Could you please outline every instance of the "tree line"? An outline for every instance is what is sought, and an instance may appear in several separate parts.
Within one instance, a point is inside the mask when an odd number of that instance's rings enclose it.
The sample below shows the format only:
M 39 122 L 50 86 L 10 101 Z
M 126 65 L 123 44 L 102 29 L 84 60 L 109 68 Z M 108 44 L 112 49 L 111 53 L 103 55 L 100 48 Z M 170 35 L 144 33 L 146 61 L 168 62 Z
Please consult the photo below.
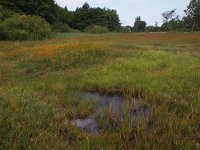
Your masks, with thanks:
M 35 39 L 41 39 L 48 38 L 52 32 L 88 32 L 93 33 L 116 32 L 142 32 L 147 31 L 147 32 L 170 31 L 200 31 L 200 0 L 191 0 L 188 6 L 185 11 L 185 16 L 181 19 L 176 13 L 176 9 L 168 11 L 162 13 L 163 19 L 163 24 L 159 27 L 156 21 L 154 26 L 147 26 L 147 23 L 138 16 L 135 20 L 133 27 L 129 26 L 121 26 L 120 20 L 116 10 L 96 7 L 98 8 L 89 7 L 91 6 L 86 2 L 82 7 L 78 8 L 74 11 L 69 11 L 67 6 L 63 8 L 56 4 L 54 0 L 0 0 L 0 39 L 14 40 Z
M 104 27 L 105 27 L 110 31 L 114 32 L 115 31 L 119 31 L 120 27 L 120 22 L 119 17 L 116 10 L 101 8 L 94 8 L 90 7 L 88 3 L 85 3 L 82 7 L 78 8 L 74 11 L 70 11 L 66 8 L 68 7 L 63 8 L 56 4 L 54 0 L 5 0 L 1 0 L 0 5 L 5 8 L 12 11 L 28 15 L 33 15 L 40 16 L 53 26 L 53 29 L 56 29 L 57 26 L 58 27 L 57 31 L 62 26 L 68 26 L 71 28 L 76 29 L 82 31 L 87 27 L 91 25 L 98 25 Z
M 154 26 L 145 26 L 148 24 L 144 21 L 142 21 L 140 16 L 138 16 L 135 20 L 134 25 L 133 27 L 129 26 L 123 26 L 121 27 L 121 31 L 126 32 L 142 32 L 146 31 L 149 32 L 168 31 L 177 31 L 181 32 L 200 31 L 200 0 L 191 0 L 185 11 L 185 16 L 182 18 L 180 18 L 180 16 L 176 14 L 176 9 L 173 9 L 169 11 L 166 11 L 161 14 L 163 18 L 163 22 L 161 26 L 158 26 L 158 21 L 157 23 L 156 21 Z

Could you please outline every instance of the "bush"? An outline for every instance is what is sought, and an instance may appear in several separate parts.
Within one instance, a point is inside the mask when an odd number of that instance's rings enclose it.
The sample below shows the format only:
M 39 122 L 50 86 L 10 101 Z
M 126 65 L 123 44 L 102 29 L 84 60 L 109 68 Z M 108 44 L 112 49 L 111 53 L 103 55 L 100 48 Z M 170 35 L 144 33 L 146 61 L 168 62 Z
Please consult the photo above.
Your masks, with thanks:
M 76 30 L 68 26 L 68 24 L 64 23 L 59 23 L 61 22 L 57 23 L 56 23 L 51 26 L 51 27 L 53 31 L 61 33 L 71 32 L 75 33 L 74 32 L 78 33 L 81 31 L 77 30 Z
M 18 40 L 20 41 L 29 39 L 33 40 L 37 40 L 46 39 L 50 37 L 51 33 L 51 29 L 49 24 L 40 17 L 38 16 L 32 16 L 15 14 L 11 17 L 4 20 L 4 21 L 0 23 L 0 39 L 5 40 Z
M 37 39 L 41 40 L 42 39 L 46 39 L 50 37 L 51 35 L 51 29 L 49 23 L 48 23 L 40 17 L 38 16 L 31 16 L 33 17 L 27 16 L 29 17 L 25 16 L 24 15 L 24 19 L 26 19 L 26 20 L 25 24 L 27 25 L 26 29 L 28 30 L 30 34 L 30 38 L 33 39 Z
M 109 32 L 109 30 L 105 27 L 100 26 L 96 25 L 92 25 L 87 27 L 84 29 L 84 32 L 89 33 L 99 34 Z
M 9 40 L 15 40 L 16 41 L 17 40 L 22 41 L 28 39 L 29 33 L 27 31 L 23 30 L 16 30 L 12 32 L 7 32 L 7 34 L 6 38 Z
M 56 23 L 52 25 L 52 30 L 56 32 L 70 32 L 74 30 L 67 25 L 68 24 L 60 23 Z

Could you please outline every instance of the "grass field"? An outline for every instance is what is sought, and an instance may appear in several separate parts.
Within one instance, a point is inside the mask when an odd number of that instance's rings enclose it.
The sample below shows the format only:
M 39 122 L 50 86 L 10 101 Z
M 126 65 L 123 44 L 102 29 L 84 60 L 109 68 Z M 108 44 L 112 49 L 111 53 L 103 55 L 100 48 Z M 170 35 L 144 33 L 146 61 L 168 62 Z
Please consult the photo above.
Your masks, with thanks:
M 0 41 L 0 149 L 81 149 L 93 149 L 98 150 L 105 149 L 164 149 L 168 150 L 172 149 L 189 150 L 200 149 L 200 33 L 133 33 L 129 34 L 113 34 L 93 36 L 88 35 L 82 36 L 75 36 L 71 35 L 66 37 L 43 41 L 9 42 Z M 80 95 L 84 91 L 98 91 L 106 93 L 122 93 L 128 99 L 133 96 L 137 96 L 140 103 L 148 105 L 151 110 L 151 114 L 148 118 L 154 127 L 147 131 L 148 125 L 142 118 L 137 124 L 133 126 L 127 121 L 118 129 L 114 131 L 106 128 L 101 128 L 101 132 L 98 136 L 86 133 L 78 129 L 70 124 L 70 120 L 76 118 L 85 118 L 93 109 L 95 104 L 88 102 L 81 102 Z

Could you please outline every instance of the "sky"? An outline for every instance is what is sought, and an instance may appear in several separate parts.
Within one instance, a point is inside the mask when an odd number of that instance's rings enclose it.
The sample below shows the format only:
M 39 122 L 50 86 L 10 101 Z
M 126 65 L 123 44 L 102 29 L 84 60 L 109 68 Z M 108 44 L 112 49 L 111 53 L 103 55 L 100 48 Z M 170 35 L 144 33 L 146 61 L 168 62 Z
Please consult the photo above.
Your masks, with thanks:
M 62 7 L 63 7 L 67 6 L 69 10 L 74 10 L 78 7 L 80 7 L 86 2 L 88 2 L 91 7 L 97 7 L 115 9 L 119 15 L 122 25 L 128 25 L 133 26 L 135 18 L 138 16 L 141 16 L 141 19 L 147 22 L 148 25 L 154 25 L 156 21 L 157 22 L 158 22 L 160 26 L 162 23 L 162 12 L 167 11 L 174 9 L 176 9 L 176 14 L 180 16 L 181 18 L 184 14 L 184 11 L 187 7 L 190 1 L 191 0 L 55 0 L 56 3 Z

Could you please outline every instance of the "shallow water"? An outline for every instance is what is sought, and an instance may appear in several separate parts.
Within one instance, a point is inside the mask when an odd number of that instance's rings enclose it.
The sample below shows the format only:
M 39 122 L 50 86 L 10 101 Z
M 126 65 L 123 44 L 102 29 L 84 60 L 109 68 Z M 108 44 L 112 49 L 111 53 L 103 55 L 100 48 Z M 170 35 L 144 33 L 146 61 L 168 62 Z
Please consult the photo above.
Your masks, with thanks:
M 105 112 L 104 111 L 109 109 L 112 117 L 116 117 L 118 115 L 122 115 L 124 113 L 126 102 L 124 97 L 115 95 L 113 96 L 108 95 L 104 95 L 97 93 L 85 92 L 87 93 L 85 93 L 81 95 L 81 99 L 87 99 L 92 100 L 97 102 L 96 110 L 91 114 L 91 117 L 94 117 L 102 114 L 101 113 Z
M 77 119 L 72 121 L 72 125 L 73 124 L 79 128 L 87 132 L 94 134 L 98 134 L 99 130 L 99 127 L 96 121 L 90 118 L 85 118 L 87 119 Z
M 86 92 L 81 95 L 80 99 L 83 100 L 89 100 L 94 101 L 97 103 L 95 111 L 91 113 L 89 117 L 84 119 L 76 119 L 71 121 L 73 125 L 77 126 L 80 129 L 92 134 L 98 134 L 100 130 L 97 122 L 98 121 L 94 119 L 98 117 L 96 116 L 101 116 L 106 111 L 108 111 L 110 115 L 111 119 L 115 120 L 119 119 L 120 117 L 120 121 L 118 120 L 118 122 L 123 122 L 123 120 L 126 116 L 128 111 L 128 113 L 130 118 L 132 122 L 132 123 L 136 123 L 139 117 L 148 118 L 149 114 L 149 108 L 145 105 L 140 105 L 137 98 L 133 98 L 129 100 L 122 96 L 114 95 L 105 95 L 98 93 Z

